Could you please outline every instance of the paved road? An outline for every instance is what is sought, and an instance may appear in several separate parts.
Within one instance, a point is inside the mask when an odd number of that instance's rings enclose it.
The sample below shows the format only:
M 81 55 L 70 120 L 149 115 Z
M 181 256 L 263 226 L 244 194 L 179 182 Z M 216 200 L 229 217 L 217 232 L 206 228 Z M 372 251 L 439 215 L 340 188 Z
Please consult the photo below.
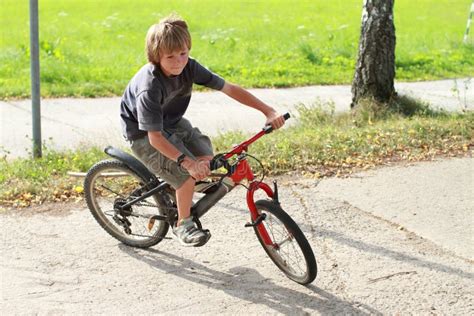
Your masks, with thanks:
M 182 249 L 169 240 L 151 250 L 130 249 L 119 244 L 102 231 L 82 205 L 55 205 L 43 207 L 44 213 L 34 210 L 0 215 L 2 225 L 1 262 L 2 286 L 0 312 L 20 313 L 163 313 L 217 313 L 236 314 L 244 310 L 251 313 L 312 314 L 471 314 L 474 309 L 473 254 L 474 165 L 472 157 L 383 168 L 359 174 L 347 179 L 330 179 L 319 182 L 305 179 L 287 179 L 282 187 L 284 205 L 302 226 L 317 254 L 320 272 L 316 283 L 307 288 L 296 285 L 284 277 L 265 256 L 254 236 L 241 224 L 248 219 L 243 209 L 243 191 L 236 190 L 218 204 L 211 214 L 222 216 L 205 218 L 205 224 L 214 232 L 212 241 L 202 249 Z M 99 145 L 121 144 L 116 120 L 118 99 L 60 99 L 43 102 L 44 136 L 51 136 L 58 147 L 74 147 L 82 141 Z M 237 105 L 220 93 L 195 93 L 188 116 L 207 133 L 213 134 L 237 127 L 244 130 L 259 128 L 263 119 L 259 114 Z M 282 111 L 292 108 L 298 100 L 309 104 L 318 96 L 323 100 L 334 100 L 338 111 L 346 110 L 350 100 L 349 86 L 324 87 L 320 86 L 279 90 L 261 89 L 252 92 Z M 30 133 L 28 101 L 1 103 L 1 145 L 18 157 L 30 143 L 23 135 Z M 421 96 L 450 110 L 459 110 L 459 102 L 452 94 L 453 80 L 428 83 L 396 84 L 399 91 Z M 471 88 L 466 99 L 471 110 L 474 98 Z
M 400 229 L 406 229 L 413 232 L 460 256 L 474 261 L 474 158 L 463 158 L 420 163 L 407 166 L 397 166 L 368 171 L 361 176 L 356 176 L 346 179 L 332 178 L 320 184 L 320 196 L 332 196 L 345 201 L 376 216 L 398 224 Z
M 473 248 L 473 158 L 460 158 L 402 166 L 387 167 L 357 174 L 347 179 L 328 179 L 320 181 L 298 178 L 280 179 L 282 204 L 301 226 L 314 250 L 319 264 L 319 273 L 315 282 L 307 288 L 288 280 L 267 257 L 251 230 L 242 226 L 248 220 L 243 187 L 233 191 L 203 218 L 203 224 L 214 233 L 210 242 L 202 248 L 181 248 L 173 240 L 167 240 L 148 250 L 129 248 L 113 239 L 100 228 L 82 204 L 55 204 L 38 209 L 1 213 L 1 290 L 0 313 L 4 315 L 15 314 L 170 314 L 219 314 L 352 315 L 432 315 L 472 315 L 474 308 L 474 275 Z
M 42 101 L 42 138 L 52 148 L 76 148 L 82 144 L 103 146 L 110 145 L 123 146 L 118 118 L 119 98 L 100 98 L 96 99 L 47 99 Z M 205 133 L 213 135 L 230 130 L 254 131 L 259 129 L 264 121 L 263 116 L 254 110 L 240 105 L 220 92 L 198 92 L 194 94 L 186 116 Z M 312 105 L 319 99 L 323 102 L 333 101 L 337 111 L 348 111 L 351 99 L 350 86 L 342 85 L 340 86 L 314 86 L 285 89 L 251 89 L 253 93 L 282 112 L 293 111 L 296 105 L 300 103 Z M 434 107 L 439 107 L 454 111 L 460 110 L 465 104 L 469 109 L 474 109 L 474 91 L 473 82 L 464 79 L 395 84 L 398 92 L 428 101 Z M 28 99 L 23 101 L 0 102 L 0 153 L 9 152 L 11 157 L 26 156 L 31 149 L 31 103 Z M 457 87 L 460 98 L 452 89 Z M 465 90 L 466 85 L 471 88 Z

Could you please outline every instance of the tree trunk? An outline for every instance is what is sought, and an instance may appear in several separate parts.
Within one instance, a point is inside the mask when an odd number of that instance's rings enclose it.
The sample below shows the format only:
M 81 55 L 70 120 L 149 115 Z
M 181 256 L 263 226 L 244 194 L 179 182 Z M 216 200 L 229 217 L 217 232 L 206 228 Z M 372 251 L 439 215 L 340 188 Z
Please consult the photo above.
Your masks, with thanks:
M 373 98 L 378 101 L 385 102 L 389 100 L 395 93 L 394 85 L 395 71 L 395 44 L 396 42 L 395 29 L 393 21 L 393 12 L 394 0 L 365 0 L 363 8 L 361 33 L 360 37 L 358 58 L 354 78 L 352 85 L 352 102 L 351 107 L 355 107 L 361 98 Z

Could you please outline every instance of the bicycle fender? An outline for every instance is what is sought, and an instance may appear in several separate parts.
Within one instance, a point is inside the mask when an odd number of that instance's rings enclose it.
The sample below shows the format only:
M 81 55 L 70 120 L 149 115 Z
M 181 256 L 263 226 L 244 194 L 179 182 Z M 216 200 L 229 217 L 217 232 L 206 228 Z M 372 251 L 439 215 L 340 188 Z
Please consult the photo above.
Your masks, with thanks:
M 126 164 L 129 168 L 138 174 L 139 176 L 148 181 L 156 180 L 156 177 L 143 163 L 133 156 L 117 148 L 109 146 L 104 149 L 104 151 L 106 154 L 121 161 Z

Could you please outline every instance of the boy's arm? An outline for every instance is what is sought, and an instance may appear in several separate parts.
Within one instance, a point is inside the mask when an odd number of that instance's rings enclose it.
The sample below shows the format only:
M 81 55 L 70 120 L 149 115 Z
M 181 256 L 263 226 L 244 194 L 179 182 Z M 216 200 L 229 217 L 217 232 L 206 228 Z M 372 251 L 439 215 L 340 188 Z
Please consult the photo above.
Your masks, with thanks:
M 173 161 L 177 161 L 178 157 L 182 154 L 178 149 L 163 136 L 161 132 L 157 131 L 148 131 L 149 143 L 161 153 Z M 189 172 L 191 176 L 197 180 L 200 180 L 206 177 L 210 173 L 209 166 L 205 164 L 201 164 L 186 156 L 181 165 L 184 168 Z
M 178 149 L 163 136 L 161 132 L 157 131 L 148 131 L 148 135 L 149 139 L 151 145 L 164 155 L 170 159 L 174 161 L 176 161 L 178 157 L 182 154 Z
M 278 114 L 275 109 L 269 106 L 249 92 L 241 87 L 237 85 L 226 82 L 221 90 L 221 91 L 232 98 L 243 104 L 258 110 L 262 112 L 267 118 L 266 124 L 272 125 L 273 129 L 278 129 L 286 123 L 282 115 Z

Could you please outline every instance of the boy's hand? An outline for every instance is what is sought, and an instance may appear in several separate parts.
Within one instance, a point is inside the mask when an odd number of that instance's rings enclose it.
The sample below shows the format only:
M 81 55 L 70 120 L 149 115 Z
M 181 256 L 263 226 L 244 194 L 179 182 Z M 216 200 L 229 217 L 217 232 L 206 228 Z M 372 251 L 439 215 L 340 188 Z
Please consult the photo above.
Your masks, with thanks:
M 285 124 L 285 120 L 283 117 L 283 115 L 277 114 L 279 113 L 274 110 L 265 115 L 267 118 L 266 125 L 270 125 L 274 128 L 272 129 L 277 129 L 281 127 Z
M 182 162 L 181 166 L 185 168 L 193 178 L 197 181 L 199 181 L 205 178 L 211 173 L 210 170 L 209 161 L 196 161 L 186 157 L 184 161 Z

